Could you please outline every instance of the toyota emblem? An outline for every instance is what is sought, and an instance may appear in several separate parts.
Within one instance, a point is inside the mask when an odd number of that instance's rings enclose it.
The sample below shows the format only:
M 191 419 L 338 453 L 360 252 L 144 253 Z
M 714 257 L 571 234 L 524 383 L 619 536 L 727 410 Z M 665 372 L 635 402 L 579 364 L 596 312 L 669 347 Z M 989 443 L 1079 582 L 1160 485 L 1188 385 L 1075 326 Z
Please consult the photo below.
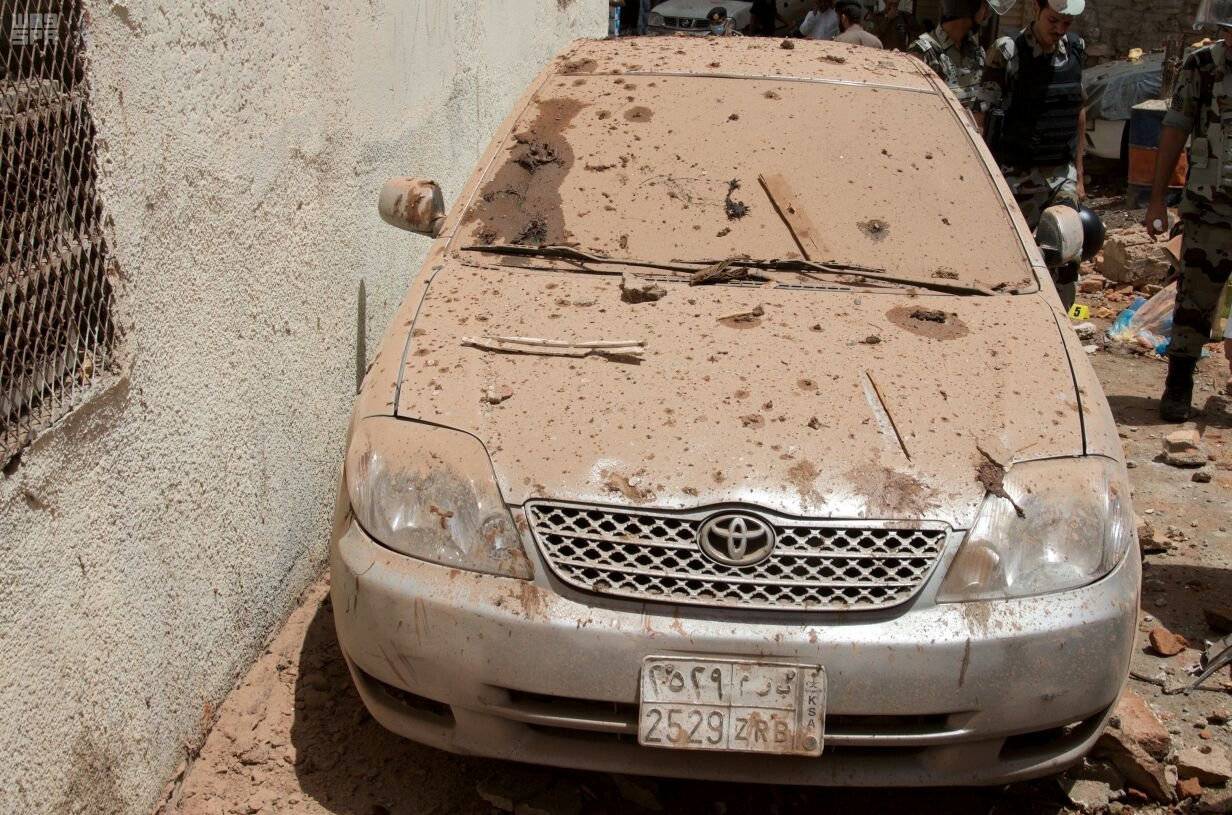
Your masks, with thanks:
M 714 515 L 702 525 L 698 535 L 698 543 L 703 552 L 716 562 L 729 566 L 740 567 L 756 564 L 767 558 L 772 552 L 775 542 L 775 534 L 771 525 L 753 514 L 732 512 Z

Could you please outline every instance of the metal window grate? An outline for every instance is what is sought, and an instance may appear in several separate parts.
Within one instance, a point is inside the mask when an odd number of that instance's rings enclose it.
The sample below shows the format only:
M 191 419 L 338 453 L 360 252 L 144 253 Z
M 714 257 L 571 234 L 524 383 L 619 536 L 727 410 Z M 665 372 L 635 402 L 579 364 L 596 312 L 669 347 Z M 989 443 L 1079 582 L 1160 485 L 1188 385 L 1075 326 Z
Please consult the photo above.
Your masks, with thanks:
M 38 433 L 72 409 L 106 368 L 113 339 L 111 265 L 103 228 L 103 212 L 96 185 L 95 132 L 88 105 L 82 0 L 0 0 L 0 464 L 5 463 Z
M 525 504 L 527 518 L 545 562 L 557 577 L 573 587 L 602 594 L 673 603 L 793 610 L 857 611 L 889 608 L 906 602 L 919 590 L 937 562 L 949 533 L 946 524 L 934 522 L 907 523 L 809 521 L 780 517 L 760 510 L 757 514 L 773 526 L 778 540 L 770 557 L 750 566 L 727 566 L 708 558 L 697 544 L 698 533 L 710 512 L 675 513 L 652 510 L 625 510 L 594 506 L 536 501 Z

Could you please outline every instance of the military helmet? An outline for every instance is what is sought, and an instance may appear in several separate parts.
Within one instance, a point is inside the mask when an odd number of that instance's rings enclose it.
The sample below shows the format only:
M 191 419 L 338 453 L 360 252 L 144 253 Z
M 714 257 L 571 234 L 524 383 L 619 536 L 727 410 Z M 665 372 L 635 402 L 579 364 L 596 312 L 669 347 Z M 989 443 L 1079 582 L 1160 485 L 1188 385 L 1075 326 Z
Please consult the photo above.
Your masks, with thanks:
M 1227 28 L 1232 28 L 1232 0 L 1202 0 L 1195 21 L 1195 28 L 1206 25 Z
M 1085 9 L 1086 0 L 1047 0 L 1047 5 L 1056 13 L 1069 17 L 1076 17 L 1082 14 Z
M 1084 226 L 1078 210 L 1066 204 L 1059 204 L 1048 208 L 1043 212 L 1035 233 L 1035 239 L 1043 255 L 1046 265 L 1051 269 L 1056 269 L 1078 260 L 1082 255 L 1085 242 Z
M 1082 257 L 1084 261 L 1090 261 L 1103 249 L 1107 233 L 1106 226 L 1099 215 L 1084 204 L 1080 206 L 1078 210 L 1083 229 L 1083 242 Z
M 986 0 L 942 0 L 941 9 L 941 20 L 946 21 L 976 17 Z
M 999 15 L 1005 14 L 1016 5 L 1017 0 L 942 0 L 941 17 L 943 21 L 977 16 L 983 6 L 987 4 L 992 11 Z

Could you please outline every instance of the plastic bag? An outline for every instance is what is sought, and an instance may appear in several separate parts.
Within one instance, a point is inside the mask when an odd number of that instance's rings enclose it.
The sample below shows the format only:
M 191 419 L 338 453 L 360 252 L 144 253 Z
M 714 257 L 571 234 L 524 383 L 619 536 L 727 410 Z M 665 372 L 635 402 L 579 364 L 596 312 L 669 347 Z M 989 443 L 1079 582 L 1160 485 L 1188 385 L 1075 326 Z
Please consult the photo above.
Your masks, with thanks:
M 1175 281 L 1148 300 L 1139 298 L 1129 307 L 1120 313 L 1108 333 L 1111 339 L 1141 347 L 1161 355 L 1165 354 L 1170 343 L 1177 287 Z

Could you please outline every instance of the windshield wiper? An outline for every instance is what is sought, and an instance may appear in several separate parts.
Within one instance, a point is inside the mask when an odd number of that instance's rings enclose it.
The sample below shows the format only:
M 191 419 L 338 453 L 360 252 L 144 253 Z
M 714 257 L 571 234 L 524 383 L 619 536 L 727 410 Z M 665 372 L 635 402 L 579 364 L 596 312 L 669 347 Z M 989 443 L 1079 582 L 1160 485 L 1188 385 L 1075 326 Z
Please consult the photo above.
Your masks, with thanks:
M 616 258 L 590 253 L 564 246 L 534 246 L 495 244 L 476 244 L 460 247 L 464 251 L 473 251 L 512 256 L 561 260 L 572 263 L 582 271 L 595 274 L 620 275 L 620 271 L 607 271 L 593 268 L 593 264 L 606 264 L 658 269 L 688 273 L 698 272 L 698 265 L 690 265 Z
M 717 261 L 711 260 L 687 263 L 650 261 L 616 258 L 590 253 L 567 246 L 536 246 L 493 244 L 474 244 L 461 247 L 465 251 L 473 251 L 510 256 L 562 260 L 573 264 L 581 271 L 593 274 L 620 275 L 621 271 L 596 269 L 593 265 L 604 264 L 655 269 L 684 273 L 698 283 L 723 282 L 720 278 L 712 281 L 699 279 L 702 274 L 718 270 L 716 277 L 740 277 L 756 279 L 753 275 L 734 275 L 732 267 L 740 267 L 770 271 L 794 272 L 804 277 L 821 281 L 815 275 L 826 275 L 880 282 L 905 287 L 913 287 L 943 293 L 963 295 L 996 296 L 995 292 L 985 288 L 967 284 L 900 277 L 888 274 L 881 270 L 857 265 L 831 262 L 823 263 L 796 259 L 784 260 L 763 260 L 735 257 Z
M 823 263 L 798 259 L 780 260 L 758 260 L 733 258 L 729 260 L 729 264 L 765 270 L 795 272 L 809 278 L 816 279 L 815 275 L 839 276 L 851 279 L 876 281 L 906 287 L 913 287 L 943 293 L 963 295 L 996 296 L 994 292 L 986 288 L 969 284 L 944 282 L 937 280 L 922 280 L 891 275 L 879 269 L 832 262 Z

